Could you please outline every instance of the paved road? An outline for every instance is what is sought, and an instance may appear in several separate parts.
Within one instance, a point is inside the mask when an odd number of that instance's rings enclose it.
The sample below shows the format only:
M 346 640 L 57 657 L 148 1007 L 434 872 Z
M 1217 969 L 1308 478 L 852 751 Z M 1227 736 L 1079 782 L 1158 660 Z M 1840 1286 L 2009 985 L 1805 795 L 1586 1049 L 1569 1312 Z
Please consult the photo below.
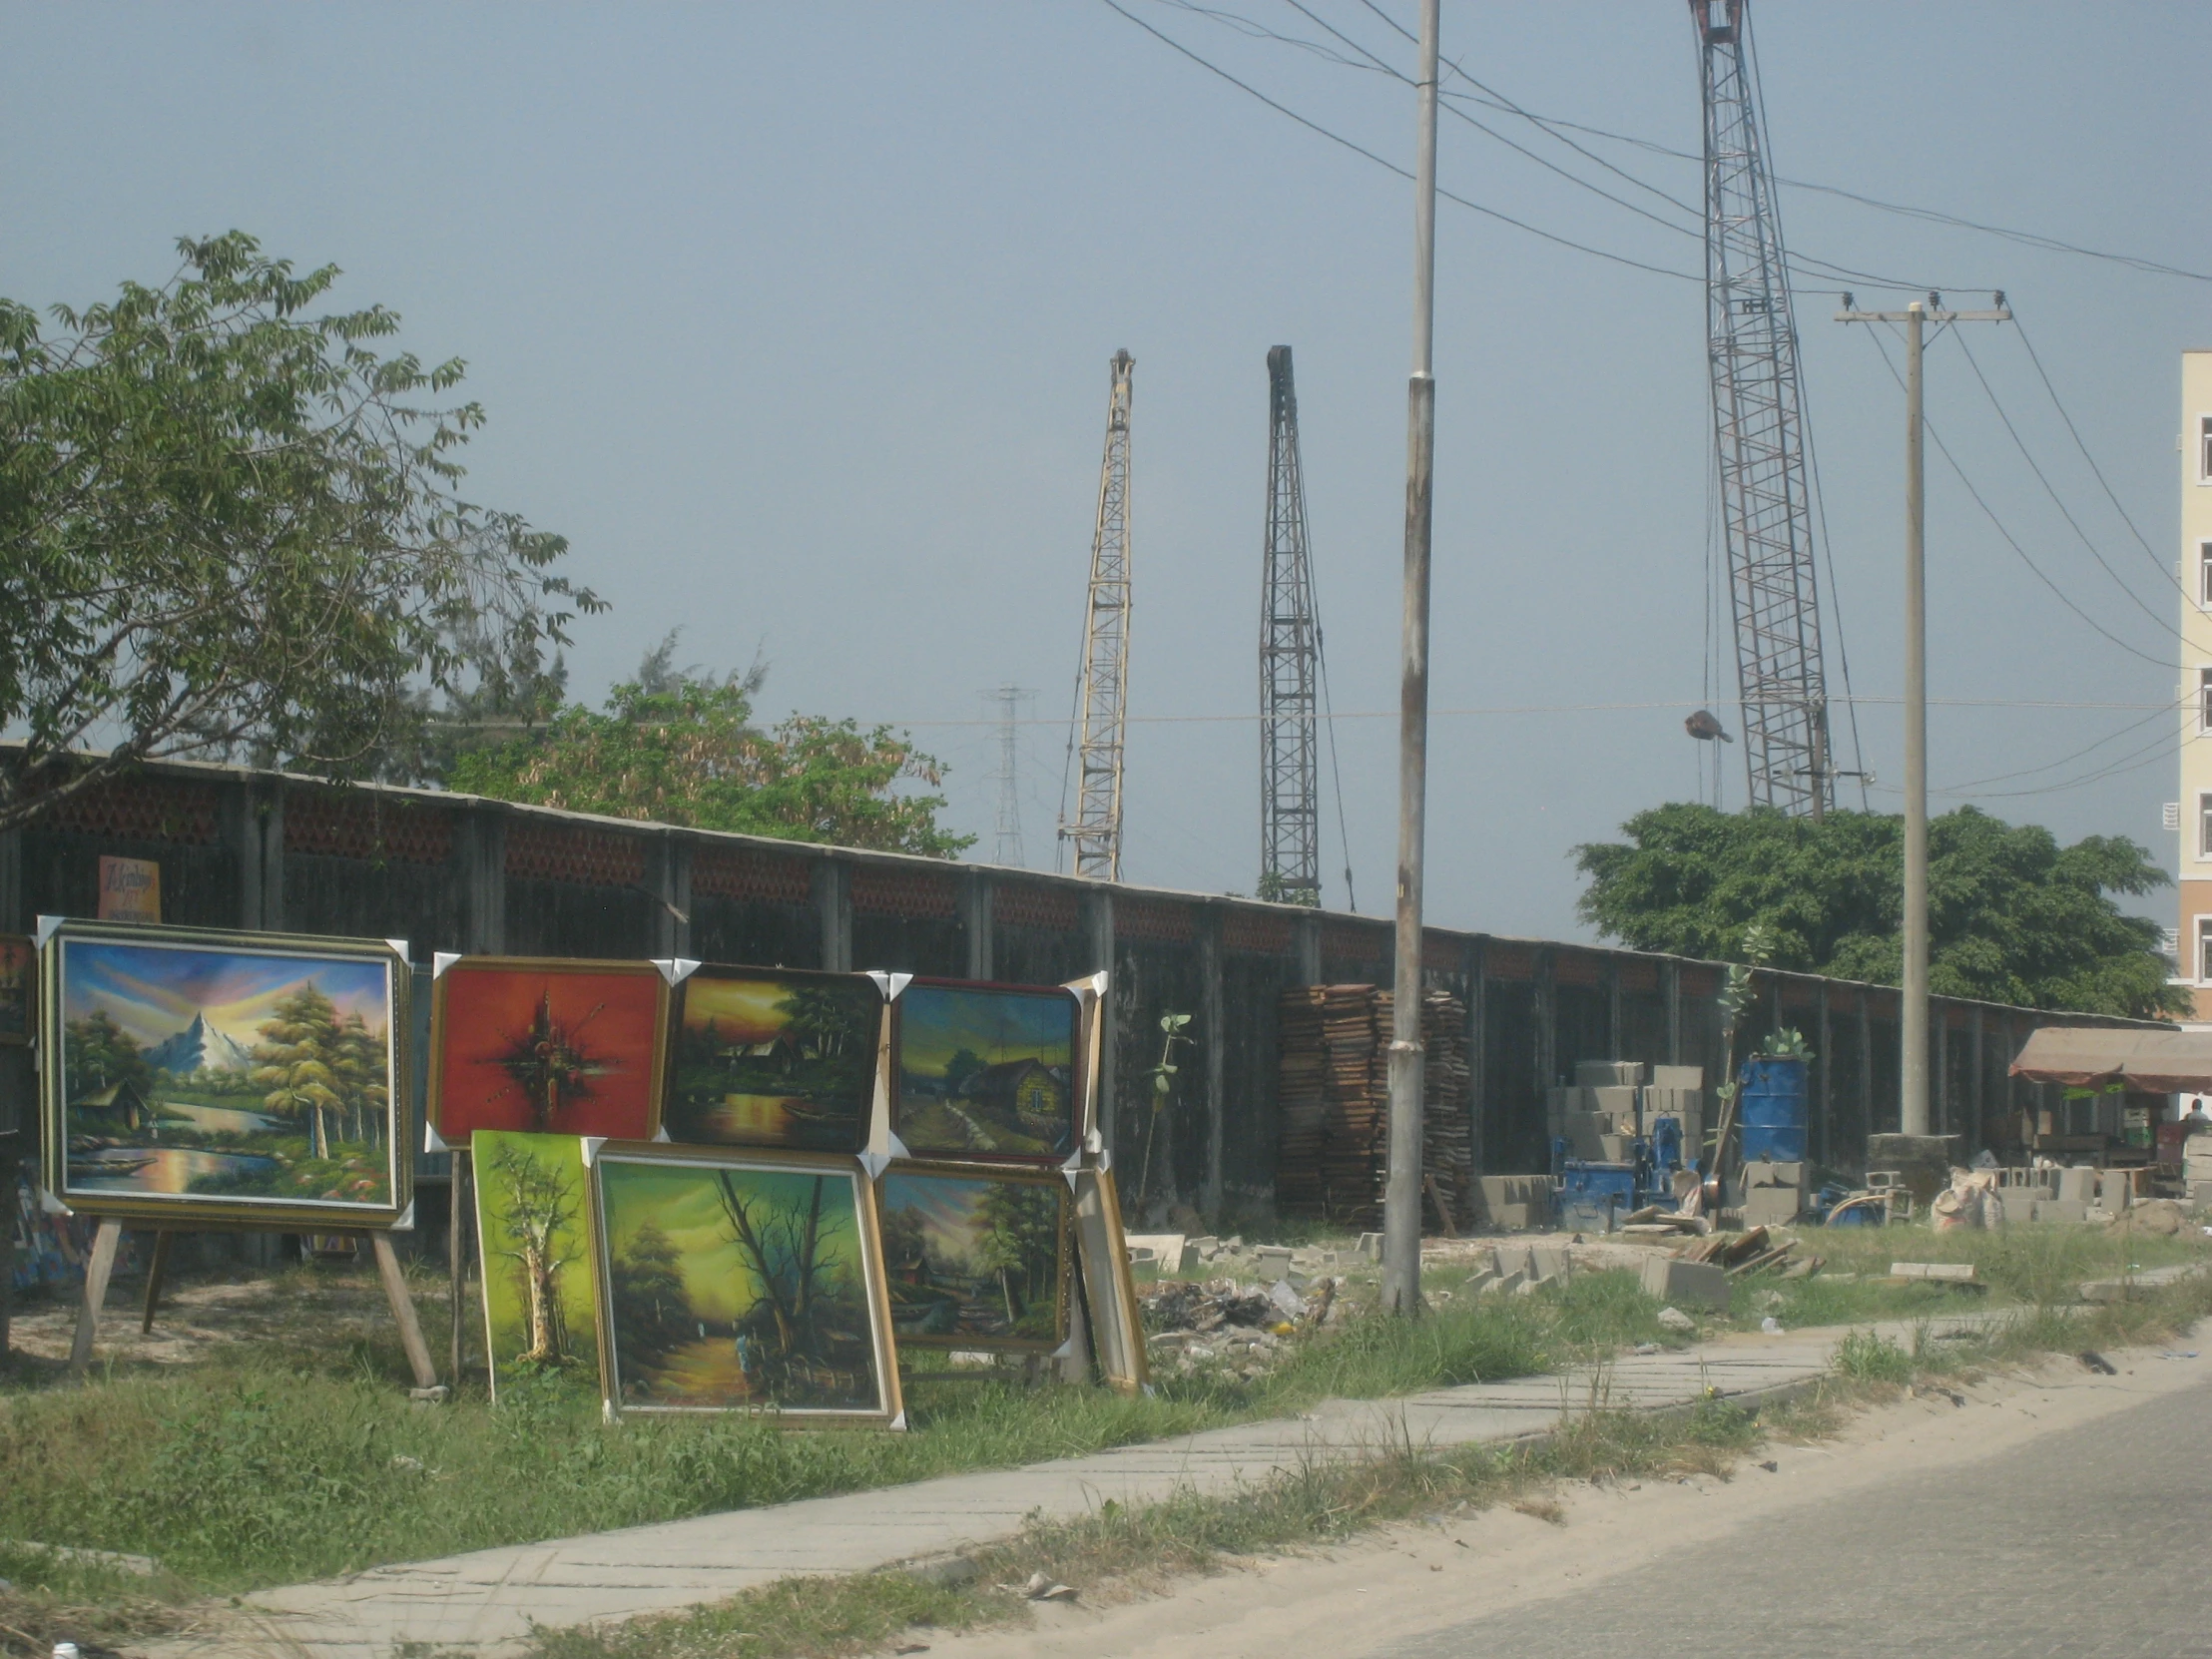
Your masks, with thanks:
M 2149 1659 L 2212 1654 L 2212 1591 L 2204 1559 L 2212 1533 L 2212 1382 L 2201 1383 L 1954 1469 L 1891 1477 L 1844 1501 L 1806 1506 L 1771 1519 L 1755 1535 L 1684 1547 L 1562 1598 L 1547 1599 L 1372 1650 L 1378 1659 L 1584 1659 L 1608 1653 L 1656 1659 L 1797 1653 L 1868 1659 Z M 1690 1586 L 1722 1586 L 1703 1618 L 1689 1617 Z

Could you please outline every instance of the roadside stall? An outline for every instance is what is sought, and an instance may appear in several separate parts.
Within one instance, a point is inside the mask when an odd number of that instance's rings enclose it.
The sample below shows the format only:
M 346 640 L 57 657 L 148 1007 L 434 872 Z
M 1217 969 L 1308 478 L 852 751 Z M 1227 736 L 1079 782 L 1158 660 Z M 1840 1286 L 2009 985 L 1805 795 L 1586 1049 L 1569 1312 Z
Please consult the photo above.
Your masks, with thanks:
M 2155 1168 L 2158 1179 L 2179 1188 L 2185 1181 L 2190 1140 L 2212 1181 L 2212 1132 L 2193 1136 L 2177 1110 L 2174 1096 L 2212 1093 L 2212 1032 L 2045 1027 L 2035 1029 L 2009 1067 L 2010 1075 L 2054 1087 L 2056 1095 L 2024 1115 L 2022 1140 L 2033 1152 L 2060 1161 L 2088 1160 L 2103 1168 Z

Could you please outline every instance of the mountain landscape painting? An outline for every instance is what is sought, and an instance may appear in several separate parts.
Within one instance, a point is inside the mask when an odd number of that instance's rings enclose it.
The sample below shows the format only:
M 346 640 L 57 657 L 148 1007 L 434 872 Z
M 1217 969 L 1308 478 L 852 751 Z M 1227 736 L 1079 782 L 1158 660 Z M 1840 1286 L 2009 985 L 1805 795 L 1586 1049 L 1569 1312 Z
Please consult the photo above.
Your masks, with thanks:
M 98 1210 L 224 1206 L 238 1214 L 296 1210 L 334 1224 L 396 1209 L 405 1136 L 394 1133 L 394 957 L 376 946 L 352 954 L 213 943 L 74 936 L 59 937 L 58 1068 L 50 1081 L 56 1185 L 70 1203 Z
M 679 1143 L 740 1145 L 853 1153 L 866 1144 L 875 1083 L 883 995 L 867 975 L 706 966 L 694 971 L 681 985 L 664 1120 L 669 1137 Z
M 1060 1162 L 1074 1151 L 1077 1138 L 1077 1036 L 1081 1005 L 1068 990 L 914 980 L 894 1003 L 894 1130 L 914 1157 Z

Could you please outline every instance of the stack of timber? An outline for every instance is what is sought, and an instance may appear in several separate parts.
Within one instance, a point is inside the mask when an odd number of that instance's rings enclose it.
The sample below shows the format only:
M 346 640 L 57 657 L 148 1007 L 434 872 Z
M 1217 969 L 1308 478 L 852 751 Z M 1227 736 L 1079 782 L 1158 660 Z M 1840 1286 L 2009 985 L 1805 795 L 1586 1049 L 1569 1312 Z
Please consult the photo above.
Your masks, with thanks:
M 1368 985 L 1298 987 L 1283 996 L 1279 1026 L 1279 1095 L 1281 1130 L 1277 1174 L 1278 1210 L 1366 1230 L 1379 1226 L 1387 1171 L 1387 1057 L 1392 1015 L 1390 994 Z M 1424 1172 L 1435 1180 L 1436 1198 L 1454 1226 L 1468 1222 L 1474 1184 L 1464 1006 L 1455 996 L 1435 991 L 1423 997 L 1423 1042 L 1427 1050 L 1423 1150 Z M 1424 1222 L 1433 1229 L 1440 1219 L 1424 1204 Z

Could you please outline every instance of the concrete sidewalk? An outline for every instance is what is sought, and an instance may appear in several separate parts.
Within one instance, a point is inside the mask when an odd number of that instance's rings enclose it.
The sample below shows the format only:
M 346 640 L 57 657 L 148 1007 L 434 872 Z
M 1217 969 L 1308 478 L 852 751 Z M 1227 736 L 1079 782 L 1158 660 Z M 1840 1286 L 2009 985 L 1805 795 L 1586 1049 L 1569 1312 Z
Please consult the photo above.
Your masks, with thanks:
M 1680 1351 L 1621 1358 L 1605 1366 L 1373 1401 L 1331 1401 L 1303 1418 L 1263 1421 L 1013 1469 L 941 1477 L 905 1485 L 372 1569 L 349 1578 L 261 1591 L 246 1602 L 271 1635 L 268 1651 L 325 1659 L 387 1659 L 401 1641 L 454 1646 L 494 1656 L 516 1651 L 531 1622 L 556 1626 L 688 1607 L 795 1574 L 852 1573 L 1011 1535 L 1032 1512 L 1055 1518 L 1083 1515 L 1110 1498 L 1126 1504 L 1161 1500 L 1183 1489 L 1220 1494 L 1295 1467 L 1319 1453 L 1351 1453 L 1388 1443 L 1507 1442 L 1546 1433 L 1566 1410 L 1583 1411 L 1596 1399 L 1615 1408 L 1658 1409 L 1690 1403 L 1709 1387 L 1745 1401 L 1785 1391 L 1827 1373 L 1842 1327 L 1772 1336 L 1738 1336 Z M 206 1643 L 165 1643 L 145 1651 L 165 1659 L 258 1651 L 232 1637 Z M 1935 1322 L 1936 1332 L 1981 1326 L 2007 1317 L 2001 1309 Z M 1888 1336 L 1909 1341 L 1916 1325 L 1878 1326 Z

